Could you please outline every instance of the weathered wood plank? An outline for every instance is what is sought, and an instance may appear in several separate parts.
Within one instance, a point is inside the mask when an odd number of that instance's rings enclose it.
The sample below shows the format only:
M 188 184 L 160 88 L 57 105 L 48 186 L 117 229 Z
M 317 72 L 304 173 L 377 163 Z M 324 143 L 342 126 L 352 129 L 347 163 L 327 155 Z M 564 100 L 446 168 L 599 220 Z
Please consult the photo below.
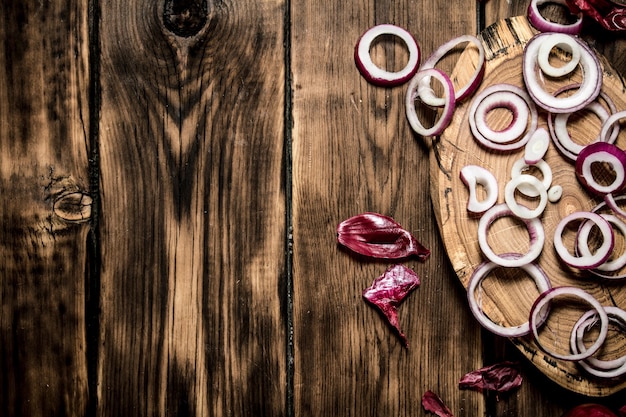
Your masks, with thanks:
M 4 416 L 84 416 L 88 406 L 88 383 L 85 306 L 86 298 L 85 283 L 90 207 L 88 168 L 89 97 L 87 8 L 84 2 L 3 1 L 0 5 L 0 231 L 0 413 Z
M 100 133 L 102 209 L 101 224 L 102 254 L 102 330 L 98 402 L 100 415 L 119 415 L 276 416 L 285 415 L 286 333 L 281 303 L 284 295 L 285 197 L 283 191 L 283 105 L 284 101 L 283 40 L 283 5 L 282 1 L 192 2 L 136 0 L 101 3 L 102 95 Z
M 292 2 L 293 35 L 292 44 L 294 92 L 293 176 L 295 372 L 294 396 L 296 415 L 353 416 L 371 415 L 388 416 L 424 415 L 419 400 L 428 388 L 438 393 L 458 417 L 484 415 L 484 400 L 480 394 L 459 390 L 456 384 L 462 375 L 482 364 L 480 329 L 467 313 L 465 296 L 451 269 L 440 240 L 430 202 L 428 170 L 428 141 L 413 134 L 405 118 L 404 101 L 405 87 L 382 88 L 369 85 L 360 75 L 354 63 L 353 54 L 355 43 L 362 32 L 375 24 L 392 23 L 407 29 L 417 38 L 425 58 L 439 45 L 456 35 L 477 33 L 474 3 L 388 1 L 326 4 L 301 0 Z M 384 262 L 363 262 L 337 247 L 336 225 L 348 217 L 366 211 L 373 211 L 392 216 L 432 249 L 432 255 L 426 262 L 406 261 L 422 278 L 422 283 L 400 308 L 400 324 L 411 345 L 407 350 L 377 312 L 363 301 L 360 293 L 389 266 Z M 372 49 L 376 61 L 400 69 L 406 61 L 406 51 L 388 39 Z

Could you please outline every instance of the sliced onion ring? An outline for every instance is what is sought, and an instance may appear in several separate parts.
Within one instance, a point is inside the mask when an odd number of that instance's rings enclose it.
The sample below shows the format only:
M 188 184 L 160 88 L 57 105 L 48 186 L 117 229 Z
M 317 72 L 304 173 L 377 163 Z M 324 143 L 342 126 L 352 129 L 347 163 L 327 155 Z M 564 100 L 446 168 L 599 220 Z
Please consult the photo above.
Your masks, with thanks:
M 522 72 L 527 91 L 537 105 L 550 112 L 557 113 L 573 112 L 582 108 L 594 100 L 599 95 L 602 84 L 602 73 L 600 63 L 593 51 L 581 40 L 576 37 L 571 38 L 579 45 L 581 54 L 580 63 L 584 77 L 579 89 L 573 94 L 562 97 L 557 97 L 545 90 L 538 79 L 537 68 L 538 51 L 543 42 L 558 34 L 554 33 L 539 33 L 529 40 L 524 49 Z
M 394 86 L 402 84 L 409 80 L 418 70 L 420 58 L 420 49 L 414 37 L 406 30 L 397 26 L 389 24 L 380 24 L 372 27 L 363 33 L 356 43 L 354 55 L 357 67 L 365 79 L 370 83 L 381 86 Z M 382 69 L 373 63 L 370 53 L 370 49 L 373 41 L 383 35 L 392 35 L 401 39 L 405 44 L 408 50 L 409 56 L 408 61 L 404 68 L 396 72 L 392 72 Z
M 544 160 L 540 160 L 531 166 L 538 168 L 542 175 L 542 184 L 546 189 L 550 189 L 553 177 L 552 175 L 552 171 L 548 163 Z M 524 174 L 522 173 L 527 169 L 532 165 L 527 164 L 523 158 L 515 160 L 511 170 L 511 179 Z M 540 195 L 534 187 L 528 187 L 521 183 L 516 189 L 528 197 L 536 197 Z
M 505 187 L 505 201 L 510 210 L 518 217 L 524 219 L 530 219 L 539 217 L 546 208 L 548 200 L 547 189 L 539 179 L 531 175 L 525 174 L 521 174 L 511 179 Z M 533 188 L 540 198 L 538 205 L 533 210 L 527 207 L 518 203 L 515 198 L 515 191 L 522 183 L 527 187 Z
M 527 11 L 527 15 L 530 23 L 538 30 L 542 32 L 550 32 L 565 33 L 574 35 L 579 33 L 581 31 L 583 22 L 583 14 L 578 12 L 576 21 L 571 24 L 561 24 L 547 20 L 540 12 L 538 6 L 547 3 L 558 4 L 564 6 L 569 9 L 566 0 L 531 0 Z
M 602 360 L 591 356 L 579 362 L 579 365 L 590 374 L 602 378 L 614 378 L 626 374 L 626 354 L 611 360 Z M 595 310 L 590 310 L 581 316 L 574 326 L 572 330 L 570 341 L 571 351 L 575 353 L 586 352 L 586 347 L 583 341 L 584 333 L 598 322 L 598 317 Z M 605 306 L 604 309 L 608 316 L 610 322 L 614 322 L 622 331 L 626 331 L 626 311 L 614 306 Z
M 487 87 L 474 97 L 469 109 L 469 119 L 470 129 L 476 141 L 486 148 L 499 151 L 509 151 L 518 149 L 526 145 L 532 135 L 537 128 L 538 120 L 538 115 L 536 107 L 530 97 L 522 88 L 506 83 L 499 83 Z M 522 137 L 516 141 L 507 143 L 496 143 L 486 138 L 480 131 L 477 125 L 476 112 L 481 102 L 491 95 L 503 91 L 514 93 L 520 97 L 525 101 L 527 109 L 518 109 L 518 113 L 525 111 L 530 112 L 530 124 L 527 128 L 527 133 Z
M 494 221 L 502 217 L 513 216 L 517 218 L 505 203 L 502 203 L 494 206 L 482 215 L 479 221 L 478 228 L 478 239 L 479 245 L 485 257 L 492 262 L 505 267 L 519 267 L 532 262 L 540 255 L 545 241 L 545 234 L 543 226 L 541 222 L 538 218 L 528 219 L 518 219 L 526 225 L 530 241 L 530 246 L 528 252 L 515 259 L 502 255 L 497 255 L 489 245 L 488 240 L 488 230 Z
M 469 195 L 467 206 L 467 210 L 473 213 L 482 213 L 489 209 L 496 203 L 498 196 L 498 185 L 495 177 L 488 169 L 475 165 L 467 165 L 461 169 L 460 177 L 464 184 L 468 187 Z M 477 189 L 478 184 L 482 185 L 486 193 L 485 198 L 481 201 L 478 200 Z
M 535 301 L 531 309 L 529 321 L 531 332 L 537 345 L 545 352 L 557 359 L 573 361 L 578 361 L 589 357 L 598 351 L 604 342 L 608 333 L 608 316 L 603 306 L 592 295 L 580 288 L 571 286 L 561 286 L 552 288 L 542 293 Z M 593 344 L 584 352 L 566 354 L 562 354 L 551 350 L 541 343 L 539 335 L 539 328 L 549 302 L 562 295 L 572 295 L 583 300 L 590 305 L 597 312 L 601 327 L 597 338 Z
M 582 211 L 578 211 L 565 216 L 557 225 L 554 232 L 554 247 L 561 260 L 570 266 L 580 269 L 593 269 L 605 262 L 609 257 L 614 246 L 614 238 L 612 229 L 608 221 L 597 213 Z M 593 256 L 586 256 L 582 255 L 578 256 L 572 255 L 565 246 L 562 239 L 562 235 L 567 225 L 577 220 L 586 221 L 591 221 L 598 227 L 602 235 L 603 241 L 601 245 Z
M 597 195 L 603 195 L 616 193 L 623 189 L 626 185 L 626 152 L 614 144 L 603 142 L 595 142 L 584 147 L 579 154 L 576 160 L 575 170 L 576 175 L 583 186 L 591 192 Z M 598 182 L 593 175 L 592 167 L 594 163 L 601 163 L 610 165 L 616 176 L 610 184 L 605 185 Z
M 483 262 L 474 271 L 469 281 L 467 291 L 468 300 L 470 309 L 474 316 L 481 325 L 488 330 L 497 335 L 505 337 L 518 337 L 526 335 L 531 331 L 528 322 L 515 326 L 503 326 L 497 324 L 487 317 L 476 298 L 475 293 L 478 287 L 491 271 L 501 266 L 493 262 Z M 547 291 L 551 286 L 549 279 L 541 267 L 535 263 L 528 263 L 520 267 L 533 279 L 540 293 Z M 518 254 L 508 254 L 502 256 L 509 259 L 515 259 L 521 256 Z
M 563 132 L 557 132 L 555 126 L 555 119 L 560 116 L 564 116 L 565 124 L 573 113 L 567 113 L 555 114 L 549 113 L 547 119 L 551 136 L 555 145 L 563 155 L 574 162 L 583 146 L 574 143 L 571 138 L 566 128 Z M 613 100 L 604 91 L 600 91 L 598 98 L 600 98 L 606 103 L 606 109 L 603 105 L 601 110 L 594 105 L 600 103 L 599 99 L 590 103 L 591 108 L 587 106 L 580 110 L 586 109 L 595 113 L 601 121 L 604 127 L 609 116 L 617 112 L 617 108 Z M 603 142 L 614 143 L 619 132 L 618 126 L 609 126 L 606 133 L 603 137 L 602 130 L 595 139 L 589 142 L 601 141 Z M 580 88 L 580 83 L 575 83 L 558 89 L 554 94 L 557 96 L 568 91 Z M 569 146 L 565 141 L 570 141 L 573 146 Z
M 592 256 L 588 243 L 589 236 L 592 229 L 593 223 L 589 222 L 584 222 L 579 229 L 577 237 L 577 248 L 581 255 L 586 256 Z M 597 266 L 595 270 L 606 272 L 615 272 L 626 266 L 626 251 L 613 260 L 607 260 L 603 263 Z M 601 213 L 599 214 L 612 225 L 613 230 L 617 229 L 626 238 L 626 223 L 618 218 L 616 215 Z
M 442 133 L 449 124 L 452 119 L 455 107 L 454 92 L 452 83 L 450 79 L 445 73 L 438 69 L 433 68 L 418 71 L 416 75 L 411 80 L 408 87 L 405 103 L 407 119 L 413 130 L 417 133 L 423 136 L 436 136 Z M 425 128 L 418 117 L 415 108 L 415 100 L 418 98 L 417 93 L 418 85 L 424 77 L 435 77 L 442 85 L 446 102 L 436 123 L 431 128 Z
M 605 142 L 609 142 L 608 138 L 610 133 L 613 129 L 618 130 L 616 134 L 619 133 L 619 126 L 616 125 L 620 120 L 626 118 L 626 110 L 622 110 L 624 111 L 614 112 L 605 120 L 601 129 L 600 136 L 599 135 L 600 140 Z
M 455 101 L 458 102 L 473 94 L 482 80 L 485 68 L 485 51 L 482 43 L 477 37 L 470 35 L 462 35 L 448 41 L 436 49 L 430 57 L 421 65 L 420 69 L 434 68 L 437 63 L 447 54 L 458 45 L 466 42 L 475 45 L 478 50 L 478 59 L 475 70 L 467 84 L 455 92 Z M 436 96 L 433 90 L 430 86 L 431 77 L 424 77 L 417 90 L 420 98 L 424 103 L 430 106 L 439 107 L 444 105 L 446 99 Z
M 542 71 L 545 74 L 552 77 L 559 78 L 569 74 L 575 70 L 580 60 L 580 49 L 577 43 L 572 37 L 562 34 L 556 34 L 543 41 L 538 51 L 537 60 L 539 67 Z M 556 67 L 551 64 L 549 58 L 554 47 L 566 50 L 568 52 L 572 55 L 570 60 L 562 66 Z
M 612 194 L 607 194 L 604 199 L 604 201 L 600 203 L 591 210 L 592 212 L 599 213 L 602 209 L 607 208 L 611 210 L 621 219 L 626 219 L 626 212 L 619 207 L 619 202 L 626 199 L 626 196 L 622 195 L 614 198 Z M 610 273 L 605 271 L 601 271 L 596 268 L 589 271 L 599 277 L 608 280 L 621 280 L 626 278 L 626 272 L 618 273 Z
M 526 131 L 529 115 L 527 108 L 526 101 L 518 95 L 510 91 L 496 91 L 483 98 L 478 104 L 475 110 L 474 117 L 476 124 L 476 128 L 480 134 L 488 140 L 495 143 L 507 143 L 517 140 Z M 487 114 L 497 108 L 503 108 L 509 110 L 513 116 L 508 126 L 500 130 L 494 130 L 487 124 Z

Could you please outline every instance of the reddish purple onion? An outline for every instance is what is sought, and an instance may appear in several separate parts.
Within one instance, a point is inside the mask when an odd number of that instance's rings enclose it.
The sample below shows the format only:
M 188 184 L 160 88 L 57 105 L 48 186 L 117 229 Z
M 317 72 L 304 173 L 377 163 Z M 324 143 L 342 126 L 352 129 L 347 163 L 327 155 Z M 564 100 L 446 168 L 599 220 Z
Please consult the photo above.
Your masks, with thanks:
M 439 396 L 432 391 L 428 390 L 423 394 L 421 402 L 423 407 L 425 411 L 430 412 L 434 414 L 439 417 L 454 417 L 452 411 L 447 407 Z
M 577 177 L 583 186 L 589 191 L 597 195 L 603 196 L 607 194 L 614 194 L 620 192 L 626 185 L 626 152 L 614 144 L 603 142 L 595 142 L 584 147 L 580 152 L 576 160 L 575 171 Z M 610 166 L 615 175 L 615 177 L 611 184 L 605 185 L 598 182 L 594 176 L 592 168 L 594 164 L 605 164 Z
M 355 62 L 357 67 L 365 79 L 370 83 L 381 86 L 394 86 L 402 84 L 409 80 L 417 71 L 420 59 L 420 49 L 414 37 L 406 30 L 397 26 L 389 24 L 383 24 L 372 27 L 363 33 L 356 43 L 354 54 Z M 373 63 L 370 53 L 370 48 L 374 40 L 383 35 L 392 35 L 398 37 L 406 44 L 409 54 L 409 58 L 407 63 L 403 69 L 397 72 L 391 72 L 380 68 Z
M 342 245 L 356 253 L 373 258 L 384 259 L 400 259 L 415 256 L 424 261 L 430 254 L 430 250 L 425 247 L 409 232 L 402 228 L 400 224 L 390 217 L 375 213 L 367 212 L 350 218 L 340 223 L 337 228 L 337 240 Z
M 590 403 L 587 403 L 576 406 L 565 413 L 562 417 L 617 417 L 610 409 L 605 406 L 600 404 Z
M 489 391 L 500 394 L 519 388 L 523 381 L 520 371 L 519 363 L 506 361 L 481 368 L 470 372 L 466 374 L 459 380 L 459 389 L 469 389 L 481 392 Z
M 401 265 L 394 265 L 386 270 L 385 273 L 376 279 L 371 286 L 363 291 L 363 297 L 370 303 L 378 308 L 385 316 L 389 324 L 397 331 L 405 346 L 408 347 L 408 341 L 404 333 L 400 330 L 397 312 L 398 307 L 410 292 L 420 285 L 420 280 L 418 275 L 413 271 Z

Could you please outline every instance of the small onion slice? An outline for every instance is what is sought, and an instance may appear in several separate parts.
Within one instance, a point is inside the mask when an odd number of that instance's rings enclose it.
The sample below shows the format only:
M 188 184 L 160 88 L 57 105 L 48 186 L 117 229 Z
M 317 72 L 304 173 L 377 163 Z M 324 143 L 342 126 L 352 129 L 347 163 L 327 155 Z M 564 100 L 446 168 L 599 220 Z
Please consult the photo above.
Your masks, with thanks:
M 580 60 L 580 49 L 574 39 L 570 36 L 562 34 L 556 34 L 543 42 L 542 43 L 538 51 L 537 62 L 542 72 L 551 77 L 560 78 L 573 72 L 576 68 Z M 551 64 L 549 58 L 553 48 L 559 48 L 567 51 L 573 55 L 567 63 L 560 67 L 556 67 Z
M 531 309 L 529 321 L 531 332 L 537 345 L 545 352 L 557 359 L 572 361 L 579 361 L 588 358 L 598 351 L 604 342 L 608 333 L 609 322 L 607 313 L 602 305 L 592 295 L 580 288 L 571 286 L 563 286 L 559 287 L 554 287 L 542 293 L 535 301 Z M 549 302 L 558 297 L 564 295 L 569 295 L 579 298 L 591 306 L 597 313 L 600 323 L 600 330 L 597 338 L 593 344 L 584 352 L 565 354 L 559 353 L 547 348 L 540 340 L 539 332 L 539 328 L 545 316 L 545 312 Z
M 527 11 L 527 15 L 530 23 L 538 30 L 542 32 L 552 32 L 573 34 L 574 35 L 580 33 L 582 28 L 583 20 L 582 12 L 577 14 L 577 18 L 575 22 L 571 24 L 561 24 L 547 20 L 539 11 L 539 6 L 548 3 L 557 4 L 568 7 L 566 0 L 531 0 Z
M 523 175 L 530 175 L 523 172 L 532 166 L 537 168 L 541 173 L 543 178 L 542 180 L 542 184 L 545 189 L 550 189 L 553 177 L 551 168 L 545 160 L 540 160 L 533 164 L 529 164 L 522 158 L 515 160 L 511 170 L 511 179 Z M 540 194 L 535 187 L 527 186 L 521 182 L 516 189 L 520 192 L 529 197 L 536 197 Z
M 626 374 L 626 354 L 611 360 L 602 360 L 591 356 L 577 363 L 586 371 L 592 375 L 603 378 L 614 378 Z M 591 310 L 583 314 L 573 327 L 570 339 L 570 346 L 573 353 L 587 352 L 583 341 L 584 333 L 598 322 L 598 317 L 595 310 Z M 604 309 L 608 315 L 609 321 L 615 323 L 622 331 L 626 331 L 626 311 L 614 306 L 605 306 Z
M 470 129 L 477 142 L 488 149 L 499 151 L 508 151 L 520 149 L 526 145 L 537 128 L 538 120 L 538 115 L 537 110 L 530 96 L 521 88 L 511 84 L 503 83 L 499 83 L 487 87 L 474 97 L 469 109 L 469 119 Z M 521 108 L 517 108 L 517 113 L 520 114 L 525 111 L 530 113 L 530 124 L 527 128 L 525 135 L 515 141 L 504 143 L 495 142 L 485 137 L 480 131 L 487 127 L 480 128 L 478 126 L 482 119 L 476 117 L 478 108 L 484 100 L 493 94 L 498 94 L 502 92 L 506 92 L 513 93 L 522 98 L 526 105 L 525 109 Z
M 438 69 L 433 68 L 418 71 L 416 75 L 410 81 L 407 92 L 405 102 L 407 119 L 413 130 L 417 133 L 423 136 L 436 136 L 442 133 L 451 122 L 455 107 L 454 91 L 452 83 L 450 79 L 445 73 Z M 432 127 L 428 128 L 424 127 L 417 115 L 415 108 L 415 101 L 418 97 L 417 92 L 420 81 L 426 77 L 434 77 L 442 84 L 446 101 L 439 118 Z
M 602 73 L 600 63 L 593 51 L 581 40 L 572 36 L 573 41 L 579 46 L 581 55 L 580 64 L 584 75 L 582 83 L 576 92 L 570 95 L 558 97 L 544 89 L 539 80 L 537 72 L 538 62 L 538 51 L 544 41 L 550 41 L 551 37 L 559 34 L 546 32 L 537 34 L 529 40 L 524 49 L 522 72 L 527 91 L 537 105 L 544 109 L 553 113 L 560 113 L 573 112 L 582 108 L 594 100 L 599 95 L 602 84 Z
M 526 174 L 521 174 L 511 179 L 505 186 L 505 201 L 510 210 L 518 217 L 524 219 L 531 219 L 541 216 L 547 205 L 548 200 L 547 189 L 541 181 L 534 176 Z M 515 191 L 522 184 L 526 187 L 531 187 L 538 195 L 540 199 L 538 205 L 533 210 L 527 207 L 518 203 L 515 198 Z
M 539 218 L 525 219 L 518 218 L 518 219 L 524 223 L 528 231 L 530 242 L 530 246 L 528 251 L 517 258 L 512 258 L 508 256 L 496 254 L 493 249 L 489 246 L 488 239 L 488 231 L 490 226 L 499 218 L 509 216 L 513 216 L 517 218 L 508 206 L 504 202 L 494 206 L 482 215 L 479 221 L 478 228 L 478 237 L 479 245 L 485 257 L 491 261 L 501 266 L 508 267 L 520 267 L 534 261 L 541 253 L 545 240 L 545 234 L 543 226 Z
M 422 63 L 420 69 L 422 70 L 434 67 L 442 58 L 459 45 L 467 42 L 475 45 L 478 50 L 478 59 L 475 70 L 467 84 L 454 93 L 456 103 L 461 101 L 473 93 L 478 87 L 483 78 L 485 67 L 485 52 L 483 44 L 477 37 L 470 35 L 461 35 L 450 40 L 438 47 L 428 59 Z M 425 104 L 435 107 L 439 107 L 445 105 L 445 98 L 437 97 L 430 85 L 431 77 L 425 77 L 421 81 L 417 91 L 420 98 Z
M 488 169 L 475 165 L 467 165 L 460 170 L 460 177 L 463 182 L 469 189 L 469 196 L 467 206 L 467 210 L 473 213 L 482 213 L 489 209 L 496 203 L 498 196 L 498 185 L 495 177 Z M 482 185 L 486 193 L 485 197 L 482 201 L 478 200 L 477 191 L 477 185 Z
M 549 147 L 550 141 L 550 134 L 545 128 L 541 127 L 536 129 L 525 146 L 524 159 L 525 163 L 531 165 L 539 163 L 544 157 Z
M 409 32 L 402 28 L 391 24 L 380 24 L 372 27 L 363 33 L 356 43 L 354 55 L 356 66 L 367 81 L 373 84 L 381 86 L 394 86 L 402 84 L 411 79 L 418 69 L 420 58 L 420 49 L 415 39 Z M 375 39 L 384 35 L 392 35 L 402 40 L 405 44 L 408 50 L 409 56 L 408 61 L 404 68 L 396 72 L 391 72 L 380 68 L 373 62 L 370 53 L 370 49 L 372 44 Z
M 603 142 L 595 142 L 584 147 L 579 154 L 576 160 L 575 170 L 576 175 L 583 186 L 589 191 L 597 195 L 603 195 L 616 193 L 623 189 L 626 185 L 626 152 L 614 144 Z M 611 183 L 607 185 L 601 183 L 596 180 L 592 167 L 595 163 L 609 165 L 613 172 L 615 177 Z
M 483 262 L 474 271 L 468 283 L 467 293 L 470 310 L 479 323 L 488 330 L 497 335 L 505 337 L 520 337 L 530 333 L 530 328 L 528 322 L 515 326 L 504 326 L 497 324 L 487 317 L 476 298 L 475 293 L 479 286 L 491 271 L 499 267 L 499 265 L 493 262 Z M 535 263 L 528 263 L 520 267 L 533 279 L 540 293 L 544 292 L 551 288 L 551 284 L 549 279 L 541 267 Z M 512 259 L 517 259 L 521 256 L 518 254 L 507 254 L 502 257 Z
M 614 246 L 614 238 L 612 229 L 610 223 L 597 213 L 582 211 L 578 211 L 565 216 L 557 225 L 554 232 L 554 247 L 559 257 L 569 266 L 580 269 L 592 269 L 597 267 L 606 261 L 609 257 Z M 576 221 L 591 221 L 598 227 L 602 235 L 603 240 L 601 245 L 592 256 L 587 256 L 583 255 L 577 256 L 570 254 L 562 239 L 564 230 L 567 225 Z

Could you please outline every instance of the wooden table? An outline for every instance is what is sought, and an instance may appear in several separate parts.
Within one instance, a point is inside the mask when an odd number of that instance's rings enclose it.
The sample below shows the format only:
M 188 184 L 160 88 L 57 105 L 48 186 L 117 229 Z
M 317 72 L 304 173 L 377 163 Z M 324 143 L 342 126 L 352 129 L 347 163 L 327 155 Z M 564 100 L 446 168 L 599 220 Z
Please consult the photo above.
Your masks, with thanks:
M 463 289 L 450 266 L 437 227 L 430 200 L 427 148 L 406 122 L 403 103 L 405 88 L 375 88 L 362 78 L 354 65 L 353 50 L 357 37 L 373 24 L 394 23 L 414 33 L 425 57 L 446 40 L 461 34 L 475 34 L 501 18 L 525 14 L 526 1 L 392 1 L 362 2 L 303 0 L 225 1 L 64 1 L 6 0 L 0 3 L 0 330 L 0 414 L 4 416 L 424 416 L 419 398 L 429 388 L 439 394 L 456 416 L 558 416 L 575 404 L 592 400 L 614 407 L 624 405 L 623 394 L 594 400 L 566 391 L 534 369 L 509 342 L 481 330 L 469 313 Z M 400 324 L 410 343 L 408 350 L 360 294 L 389 265 L 355 259 L 336 245 L 335 228 L 341 220 L 367 210 L 393 216 L 433 251 L 427 262 L 406 261 L 422 278 L 422 284 L 400 308 Z M 521 361 L 524 383 L 514 394 L 501 397 L 458 389 L 457 382 L 465 372 L 503 360 Z M 626 39 L 588 24 L 582 35 L 626 75 Z M 390 66 L 402 64 L 407 56 L 398 45 L 382 42 L 373 53 Z

